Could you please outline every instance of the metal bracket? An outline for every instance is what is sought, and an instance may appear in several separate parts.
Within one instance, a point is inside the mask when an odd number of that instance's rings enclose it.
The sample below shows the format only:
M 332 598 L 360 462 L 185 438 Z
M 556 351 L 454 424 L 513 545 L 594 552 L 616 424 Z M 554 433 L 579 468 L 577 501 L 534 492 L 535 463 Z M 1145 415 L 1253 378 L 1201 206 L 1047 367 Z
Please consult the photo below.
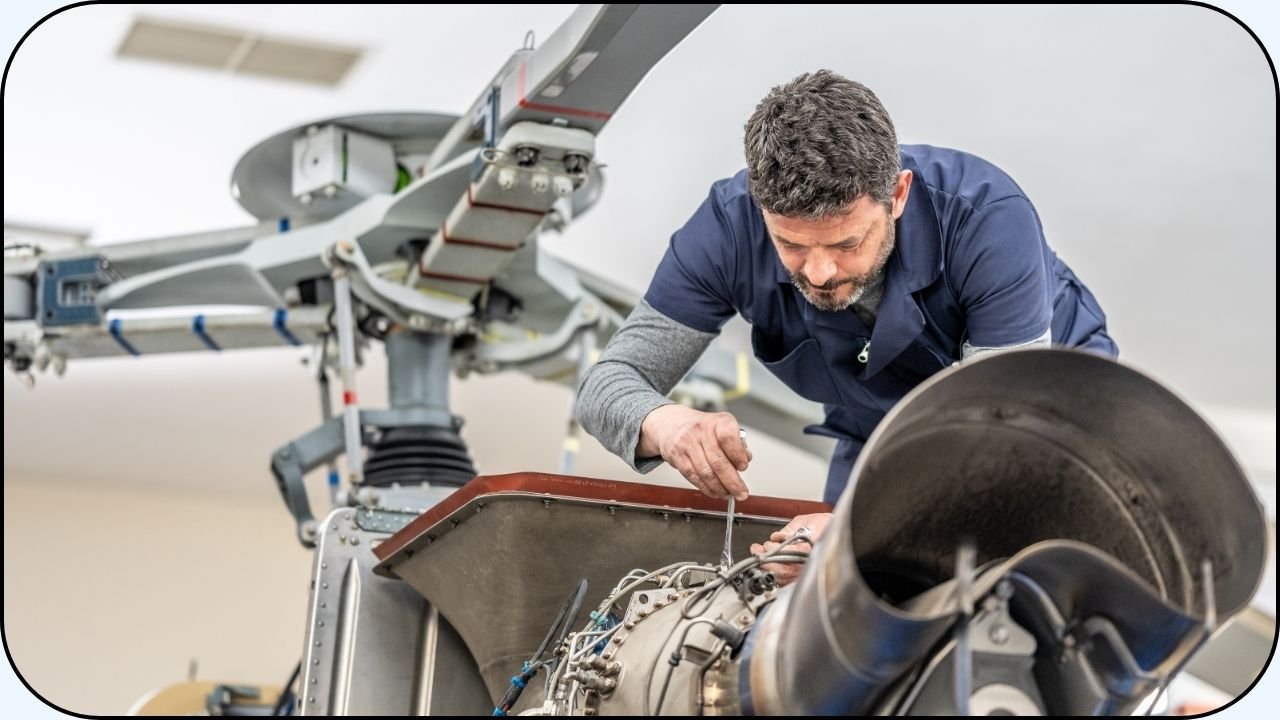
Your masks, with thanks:
M 601 317 L 599 300 L 584 292 L 555 332 L 522 342 L 503 342 L 477 345 L 472 351 L 467 361 L 468 367 L 482 373 L 494 372 L 527 363 L 534 362 L 560 353 L 573 341 L 579 332 L 597 327 Z
M 363 301 L 382 312 L 394 321 L 422 331 L 456 334 L 466 329 L 474 309 L 470 302 L 452 301 L 426 295 L 406 286 L 383 279 L 373 269 L 356 242 L 340 242 L 333 247 L 332 259 L 347 266 L 354 271 L 350 275 L 352 292 Z
M 100 289 L 120 279 L 107 260 L 99 255 L 65 260 L 46 260 L 39 263 L 36 274 L 37 322 L 41 327 L 52 327 L 74 325 L 98 325 L 102 319 L 102 313 L 97 304 L 97 294 Z
M 271 469 L 284 502 L 297 523 L 297 537 L 306 548 L 315 548 L 316 522 L 311 510 L 303 479 L 307 472 L 328 462 L 337 456 L 342 449 L 344 441 L 342 421 L 340 417 L 334 417 L 275 451 L 272 456 Z
M 303 478 L 309 472 L 330 462 L 343 451 L 345 442 L 342 416 L 335 416 L 272 453 L 271 470 L 285 504 L 296 522 L 298 539 L 306 548 L 314 548 L 317 522 L 312 512 Z M 452 427 L 454 422 L 451 416 L 436 410 L 412 407 L 402 409 L 360 410 L 361 447 L 366 445 L 371 435 L 370 428 L 384 428 L 401 426 L 424 425 Z M 381 518 L 376 524 L 387 525 L 391 519 Z M 424 508 L 412 507 L 414 516 Z
M 407 525 L 418 516 L 417 512 L 409 513 L 380 510 L 361 507 L 356 510 L 355 522 L 358 527 L 366 531 L 393 534 Z

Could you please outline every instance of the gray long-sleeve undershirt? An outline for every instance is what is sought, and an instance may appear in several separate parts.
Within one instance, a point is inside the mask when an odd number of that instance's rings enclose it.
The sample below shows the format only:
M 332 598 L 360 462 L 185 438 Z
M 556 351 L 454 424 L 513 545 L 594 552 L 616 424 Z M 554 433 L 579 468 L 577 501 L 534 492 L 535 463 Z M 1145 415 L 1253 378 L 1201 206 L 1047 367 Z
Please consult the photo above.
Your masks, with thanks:
M 640 473 L 647 473 L 663 462 L 661 457 L 635 458 L 643 419 L 654 409 L 675 402 L 665 397 L 696 363 L 716 335 L 691 328 L 668 317 L 641 300 L 584 377 L 578 390 L 574 411 L 579 423 L 608 449 Z M 1050 345 L 1050 330 L 1030 342 L 1003 347 L 975 347 L 966 342 L 962 345 L 962 360 L 989 353 L 1018 348 Z M 873 325 L 880 298 L 876 292 L 870 302 L 856 308 L 869 324 Z
M 696 363 L 716 335 L 688 327 L 659 312 L 642 299 L 606 346 L 597 362 L 585 375 L 578 390 L 574 412 L 582 427 L 611 451 L 641 473 L 646 473 L 662 463 L 662 457 L 635 458 L 643 418 L 658 407 L 674 403 L 666 396 Z

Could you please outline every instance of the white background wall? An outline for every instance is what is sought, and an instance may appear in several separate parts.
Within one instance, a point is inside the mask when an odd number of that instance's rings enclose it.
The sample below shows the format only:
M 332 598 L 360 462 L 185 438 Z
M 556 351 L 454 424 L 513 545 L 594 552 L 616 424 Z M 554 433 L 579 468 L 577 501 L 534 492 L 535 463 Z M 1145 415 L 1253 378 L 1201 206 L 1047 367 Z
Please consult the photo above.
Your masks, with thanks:
M 985 155 L 1009 170 L 1038 205 L 1051 243 L 1100 296 L 1125 359 L 1160 378 L 1206 413 L 1226 435 L 1275 508 L 1275 98 L 1270 69 L 1245 30 L 1221 15 L 1195 6 L 1092 8 L 858 8 L 722 8 L 654 70 L 598 140 L 609 181 L 603 202 L 551 248 L 640 292 L 669 236 L 705 194 L 708 183 L 739 166 L 742 121 L 769 86 L 816 67 L 831 67 L 873 87 L 894 115 L 902 141 L 952 145 Z M 50 698 L 80 712 L 117 712 L 151 686 L 181 679 L 188 656 L 200 657 L 203 677 L 280 683 L 299 651 L 306 568 L 266 469 L 269 450 L 313 425 L 318 411 L 313 385 L 295 350 L 78 364 L 63 379 L 43 378 L 32 393 L 5 379 L 5 639 L 25 677 Z M 281 129 L 327 115 L 386 110 L 462 111 L 530 27 L 545 39 L 571 6 L 519 8 L 169 7 L 87 6 L 54 16 L 29 37 L 9 68 L 4 95 L 5 219 L 93 229 L 92 242 L 110 242 L 242 224 L 248 219 L 226 192 L 231 169 L 244 150 Z M 369 47 L 368 55 L 339 89 L 326 90 L 118 60 L 113 52 L 136 14 L 189 19 Z M 569 397 L 562 389 L 501 376 L 461 383 L 454 407 L 470 419 L 465 434 L 484 472 L 554 469 Z M 813 496 L 821 485 L 822 462 L 760 439 L 750 480 L 759 493 Z M 579 472 L 602 477 L 631 477 L 622 465 L 589 442 Z M 191 592 L 197 581 L 242 572 L 251 580 L 238 591 Z M 361 380 L 362 397 L 375 406 L 385 398 L 376 358 Z M 42 13 L 4 23 L 14 40 Z M 119 558 L 130 582 L 106 571 L 103 557 Z M 1261 31 L 1261 10 L 1245 8 L 1241 16 Z M 187 630 L 174 630 L 169 618 L 191 618 Z
M 287 515 L 261 498 L 232 496 L 216 492 L 117 486 L 97 489 L 60 478 L 5 476 L 4 629 L 9 650 L 26 680 L 48 700 L 80 713 L 119 714 L 150 689 L 186 680 L 189 660 L 197 660 L 199 680 L 251 681 L 282 685 L 301 652 L 311 557 L 298 543 L 283 542 L 292 532 Z

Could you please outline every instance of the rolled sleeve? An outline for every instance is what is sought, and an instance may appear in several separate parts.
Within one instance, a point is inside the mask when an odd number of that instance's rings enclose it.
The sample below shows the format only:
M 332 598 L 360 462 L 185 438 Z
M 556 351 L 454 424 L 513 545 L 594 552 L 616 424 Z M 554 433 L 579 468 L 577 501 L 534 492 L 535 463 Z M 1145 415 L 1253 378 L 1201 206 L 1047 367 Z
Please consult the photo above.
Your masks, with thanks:
M 657 311 L 691 328 L 708 333 L 717 333 L 735 313 L 733 278 L 737 277 L 738 261 L 735 239 L 719 199 L 718 187 L 713 187 L 712 192 L 685 225 L 672 236 L 669 246 L 656 271 L 644 299 Z
M 1030 202 L 1024 197 L 1016 196 L 992 202 L 973 212 L 966 222 L 949 262 L 953 285 L 966 318 L 966 343 L 981 347 L 1002 347 L 1029 343 L 1045 335 L 1052 319 L 1052 301 L 1049 264 L 1052 254 L 1047 249 L 1038 217 Z

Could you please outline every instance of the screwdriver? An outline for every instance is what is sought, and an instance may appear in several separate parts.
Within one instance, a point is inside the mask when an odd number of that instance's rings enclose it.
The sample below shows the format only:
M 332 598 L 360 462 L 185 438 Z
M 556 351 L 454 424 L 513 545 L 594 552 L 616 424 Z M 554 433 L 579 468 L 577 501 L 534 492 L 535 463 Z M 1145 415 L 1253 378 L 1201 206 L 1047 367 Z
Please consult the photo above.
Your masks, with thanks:
M 735 499 L 731 494 L 728 498 L 727 520 L 724 543 L 721 559 L 721 564 L 727 569 L 732 565 L 731 552 L 732 533 L 734 520 L 735 504 Z
M 728 501 L 727 518 L 725 536 L 721 559 L 721 563 L 726 569 L 732 565 L 731 552 L 732 533 L 734 521 L 735 509 L 735 498 L 729 494 Z M 739 429 L 740 437 L 743 443 L 744 449 L 746 446 L 746 429 Z

